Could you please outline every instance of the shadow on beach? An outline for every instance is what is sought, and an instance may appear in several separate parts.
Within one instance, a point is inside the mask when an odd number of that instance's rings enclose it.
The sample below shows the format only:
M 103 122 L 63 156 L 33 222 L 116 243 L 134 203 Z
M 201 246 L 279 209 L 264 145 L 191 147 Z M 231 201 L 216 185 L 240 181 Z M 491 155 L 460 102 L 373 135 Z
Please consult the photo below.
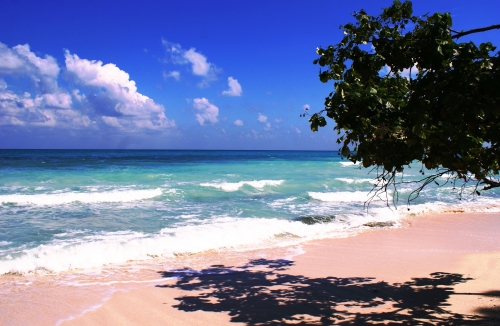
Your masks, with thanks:
M 187 291 L 193 291 L 193 295 L 178 297 L 179 304 L 174 307 L 182 311 L 228 312 L 231 317 L 231 322 L 238 322 L 250 325 L 373 325 L 377 324 L 392 325 L 500 325 L 498 311 L 487 308 L 476 311 L 482 315 L 465 315 L 450 312 L 447 300 L 451 295 L 479 295 L 500 297 L 500 291 L 477 294 L 455 292 L 452 286 L 472 280 L 460 274 L 436 272 L 425 278 L 414 278 L 408 282 L 391 284 L 384 282 L 378 282 L 373 278 L 338 278 L 334 277 L 316 278 L 286 274 L 287 268 L 293 265 L 293 261 L 258 259 L 239 267 L 218 265 L 199 271 L 184 269 L 160 273 L 166 278 L 177 277 L 175 284 L 157 286 L 165 288 L 175 288 Z

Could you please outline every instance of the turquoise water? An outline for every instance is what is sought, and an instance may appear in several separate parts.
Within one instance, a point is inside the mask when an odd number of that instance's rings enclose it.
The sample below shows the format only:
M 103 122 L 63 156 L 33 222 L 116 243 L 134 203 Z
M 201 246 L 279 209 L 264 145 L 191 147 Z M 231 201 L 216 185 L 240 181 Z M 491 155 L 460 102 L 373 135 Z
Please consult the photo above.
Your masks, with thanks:
M 467 196 L 459 203 L 457 194 L 448 187 L 426 189 L 408 212 L 403 198 L 396 209 L 386 207 L 384 201 L 374 201 L 367 212 L 363 205 L 373 182 L 367 171 L 344 161 L 334 152 L 266 151 L 121 151 L 59 150 L 0 150 L 0 275 L 7 273 L 57 272 L 119 264 L 132 260 L 144 260 L 212 250 L 239 250 L 286 245 L 313 239 L 348 236 L 366 228 L 365 223 L 376 221 L 390 221 L 397 227 L 400 220 L 410 213 L 416 214 L 459 209 L 466 211 L 500 211 L 498 192 L 489 192 L 480 197 Z M 321 222 L 313 224 L 302 223 L 305 216 Z M 417 168 L 412 176 L 411 169 L 406 173 L 409 179 L 418 177 Z M 411 185 L 401 189 L 402 198 L 410 191 Z

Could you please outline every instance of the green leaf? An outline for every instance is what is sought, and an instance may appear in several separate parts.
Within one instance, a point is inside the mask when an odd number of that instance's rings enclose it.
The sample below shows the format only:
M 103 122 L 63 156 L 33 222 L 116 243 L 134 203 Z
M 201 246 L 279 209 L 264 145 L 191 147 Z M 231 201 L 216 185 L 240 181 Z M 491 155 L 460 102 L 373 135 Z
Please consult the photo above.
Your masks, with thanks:
M 479 182 L 484 182 L 488 176 L 496 175 L 500 169 L 500 62 L 492 42 L 474 43 L 477 32 L 466 36 L 473 41 L 458 43 L 451 30 L 452 16 L 448 13 L 433 13 L 421 17 L 413 15 L 411 1 L 395 1 L 390 7 L 386 8 L 377 17 L 361 10 L 354 15 L 355 20 L 341 27 L 346 34 L 336 44 L 317 50 L 318 55 L 316 63 L 325 63 L 318 77 L 323 82 L 334 81 L 333 90 L 324 101 L 325 109 L 310 119 L 311 130 L 316 131 L 326 124 L 326 118 L 335 120 L 334 130 L 339 134 L 335 142 L 341 146 L 340 151 L 349 156 L 349 160 L 362 163 L 364 167 L 376 167 L 375 171 L 400 172 L 410 163 L 419 162 L 432 171 L 425 171 L 423 178 L 432 182 L 433 169 L 444 169 L 468 182 L 471 174 Z M 364 42 L 371 42 L 375 50 L 366 52 Z M 408 72 L 411 67 L 411 80 Z

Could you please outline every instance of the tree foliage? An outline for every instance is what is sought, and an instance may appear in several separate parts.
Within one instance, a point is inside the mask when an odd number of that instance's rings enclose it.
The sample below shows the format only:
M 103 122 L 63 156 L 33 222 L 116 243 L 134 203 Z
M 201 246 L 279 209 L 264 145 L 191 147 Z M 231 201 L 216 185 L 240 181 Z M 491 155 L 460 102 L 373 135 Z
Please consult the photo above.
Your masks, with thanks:
M 378 16 L 370 16 L 364 10 L 354 13 L 355 22 L 340 26 L 344 31 L 344 37 L 338 44 L 317 49 L 318 58 L 313 62 L 321 67 L 319 77 L 322 82 L 334 81 L 334 90 L 325 100 L 325 109 L 310 116 L 309 121 L 313 132 L 326 125 L 325 116 L 334 120 L 342 155 L 354 163 L 361 162 L 362 166 L 375 168 L 377 172 L 376 192 L 386 191 L 388 186 L 397 186 L 396 176 L 415 161 L 421 162 L 422 168 L 420 172 L 424 175 L 424 167 L 433 172 L 422 177 L 421 184 L 408 200 L 415 198 L 423 187 L 444 175 L 448 176 L 448 182 L 473 181 L 475 185 L 474 191 L 478 194 L 478 186 L 488 189 L 500 186 L 498 176 L 500 156 L 500 59 L 495 47 L 489 42 L 478 45 L 472 42 L 457 43 L 461 36 L 500 27 L 499 25 L 463 32 L 452 31 L 452 19 L 450 13 L 414 16 L 411 1 L 394 1 L 393 5 L 387 8 Z

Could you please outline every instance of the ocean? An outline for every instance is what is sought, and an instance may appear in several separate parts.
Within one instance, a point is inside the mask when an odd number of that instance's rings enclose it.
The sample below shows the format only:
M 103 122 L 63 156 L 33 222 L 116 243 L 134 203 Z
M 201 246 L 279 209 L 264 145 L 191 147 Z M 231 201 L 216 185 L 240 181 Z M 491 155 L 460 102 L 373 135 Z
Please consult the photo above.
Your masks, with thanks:
M 142 262 L 210 251 L 238 251 L 289 246 L 316 239 L 352 236 L 375 225 L 386 227 L 400 227 L 405 219 L 427 213 L 452 212 L 500 212 L 500 192 L 496 190 L 484 192 L 480 196 L 472 195 L 472 189 L 465 189 L 462 201 L 451 185 L 427 187 L 407 209 L 406 197 L 416 185 L 406 184 L 401 187 L 397 205 L 388 207 L 385 200 L 373 200 L 368 209 L 364 206 L 376 175 L 341 158 L 337 152 L 293 151 L 245 151 L 63 150 L 0 150 L 0 275 L 50 274 L 116 266 L 132 261 Z M 405 170 L 405 180 L 415 180 L 421 177 L 418 166 Z

